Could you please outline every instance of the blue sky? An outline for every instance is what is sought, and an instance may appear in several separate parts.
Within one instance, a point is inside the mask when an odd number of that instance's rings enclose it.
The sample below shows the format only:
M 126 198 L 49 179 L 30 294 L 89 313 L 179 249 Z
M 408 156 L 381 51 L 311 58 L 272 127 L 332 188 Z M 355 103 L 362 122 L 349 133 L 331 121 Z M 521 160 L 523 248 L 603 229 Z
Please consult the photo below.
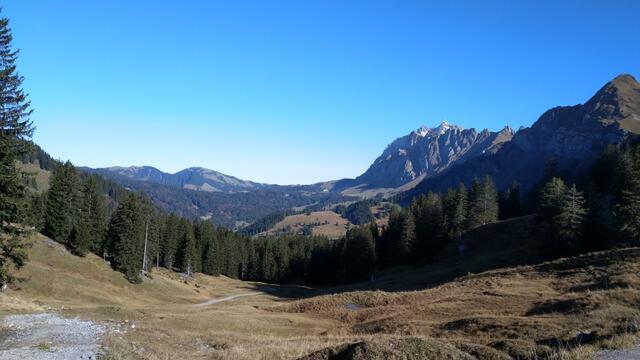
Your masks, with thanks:
M 33 104 L 36 141 L 54 156 L 85 166 L 150 165 L 172 172 L 191 166 L 203 166 L 246 179 L 272 183 L 307 183 L 360 175 L 393 139 L 423 125 L 435 126 L 444 120 L 466 127 L 501 129 L 506 123 L 514 128 L 530 125 L 549 107 L 582 103 L 606 82 L 623 71 L 640 77 L 640 1 L 304 1 L 165 1 L 157 0 L 63 1 L 8 0 L 3 3 L 3 14 L 10 18 L 16 45 L 22 50 L 18 65 Z

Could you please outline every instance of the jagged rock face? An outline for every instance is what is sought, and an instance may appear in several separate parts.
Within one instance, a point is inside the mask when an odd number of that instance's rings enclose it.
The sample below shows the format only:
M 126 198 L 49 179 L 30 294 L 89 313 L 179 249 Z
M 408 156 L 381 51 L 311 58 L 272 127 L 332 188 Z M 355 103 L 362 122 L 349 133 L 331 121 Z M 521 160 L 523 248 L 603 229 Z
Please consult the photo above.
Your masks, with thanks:
M 521 130 L 514 137 L 512 142 L 525 152 L 535 152 L 563 158 L 578 159 L 594 157 L 600 154 L 604 145 L 619 142 L 625 135 L 625 129 L 632 131 L 640 125 L 640 86 L 631 75 L 621 75 L 608 83 L 593 96 L 589 101 L 582 105 L 553 108 L 544 113 L 532 127 Z
M 429 191 L 443 191 L 460 183 L 469 184 L 473 179 L 491 175 L 499 189 L 503 189 L 516 180 L 525 190 L 533 188 L 542 178 L 547 163 L 552 159 L 568 179 L 586 170 L 608 145 L 620 143 L 629 133 L 640 134 L 640 84 L 630 75 L 620 75 L 608 83 L 584 104 L 579 105 L 553 108 L 544 113 L 530 128 L 520 129 L 513 137 L 512 141 L 504 143 L 497 153 L 478 157 L 459 166 L 454 166 L 437 176 L 425 179 L 413 189 L 406 193 L 404 197 L 408 199 L 415 195 Z
M 454 164 L 458 164 L 480 155 L 497 151 L 504 142 L 511 140 L 514 132 L 508 127 L 499 132 L 492 132 L 485 130 L 478 132 L 474 129 L 465 129 L 445 122 L 435 128 L 423 127 L 393 141 L 375 161 L 365 173 L 355 179 L 355 185 L 365 184 L 369 188 L 396 188 L 422 177 L 429 177 L 439 174 Z

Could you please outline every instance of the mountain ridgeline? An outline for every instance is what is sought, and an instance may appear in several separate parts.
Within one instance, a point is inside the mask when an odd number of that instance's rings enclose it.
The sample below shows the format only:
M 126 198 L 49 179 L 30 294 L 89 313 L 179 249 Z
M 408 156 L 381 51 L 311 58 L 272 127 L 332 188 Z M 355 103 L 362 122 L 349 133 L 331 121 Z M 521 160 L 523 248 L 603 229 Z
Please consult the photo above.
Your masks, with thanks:
M 215 192 L 230 193 L 243 192 L 260 189 L 267 187 L 269 185 L 239 179 L 216 171 L 199 167 L 194 167 L 185 169 L 173 174 L 163 172 L 156 168 L 149 166 L 133 166 L 129 167 L 113 167 L 94 169 L 91 171 L 109 177 L 116 177 L 120 176 L 134 180 L 146 181 L 163 185 L 168 185 L 193 190 L 209 192 Z
M 499 132 L 491 132 L 486 129 L 479 132 L 474 129 L 466 129 L 444 122 L 436 128 L 430 128 L 423 126 L 417 130 L 392 142 L 368 169 L 365 173 L 352 180 L 344 180 L 335 185 L 334 189 L 343 189 L 347 187 L 355 187 L 371 189 L 380 188 L 397 188 L 423 178 L 436 176 L 454 165 L 464 163 L 481 155 L 498 151 L 502 144 L 511 140 L 513 132 L 508 126 Z

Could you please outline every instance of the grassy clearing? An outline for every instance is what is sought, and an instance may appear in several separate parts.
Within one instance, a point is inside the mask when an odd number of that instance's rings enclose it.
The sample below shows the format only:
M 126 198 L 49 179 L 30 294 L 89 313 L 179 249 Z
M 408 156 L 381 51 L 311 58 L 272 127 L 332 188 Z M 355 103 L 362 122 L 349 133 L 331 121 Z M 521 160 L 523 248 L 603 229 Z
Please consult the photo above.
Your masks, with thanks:
M 347 230 L 353 225 L 348 221 L 335 212 L 326 210 L 327 211 L 321 211 L 292 215 L 286 217 L 263 235 L 270 235 L 282 233 L 287 233 L 296 234 L 302 233 L 304 226 L 310 226 L 313 235 L 325 236 L 331 238 L 339 238 L 345 235 Z

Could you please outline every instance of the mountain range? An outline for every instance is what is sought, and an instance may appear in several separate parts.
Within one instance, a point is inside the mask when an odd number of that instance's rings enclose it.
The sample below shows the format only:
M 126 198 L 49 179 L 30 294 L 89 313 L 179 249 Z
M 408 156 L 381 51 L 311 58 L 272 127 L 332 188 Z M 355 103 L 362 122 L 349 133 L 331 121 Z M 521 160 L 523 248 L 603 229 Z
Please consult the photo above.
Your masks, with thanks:
M 339 195 L 400 194 L 400 199 L 409 200 L 415 195 L 429 191 L 443 191 L 460 183 L 469 184 L 473 179 L 490 175 L 499 189 L 504 189 L 514 181 L 518 182 L 525 191 L 533 188 L 544 175 L 547 164 L 554 162 L 560 173 L 569 179 L 574 178 L 587 169 L 608 145 L 620 143 L 629 133 L 640 133 L 640 85 L 632 75 L 622 74 L 604 85 L 593 97 L 583 104 L 555 107 L 545 112 L 528 128 L 522 128 L 515 133 L 508 125 L 499 131 L 467 129 L 444 122 L 438 126 L 431 128 L 424 126 L 391 142 L 364 173 L 354 179 L 346 179 L 304 186 L 288 186 L 270 185 L 244 180 L 204 168 L 189 168 L 173 174 L 165 173 L 153 167 L 115 167 L 85 170 L 103 175 L 127 186 L 147 191 L 157 202 L 168 204 L 167 197 L 175 198 L 179 196 L 171 192 L 188 191 L 189 196 L 179 195 L 194 202 L 184 201 L 184 205 L 200 209 L 199 211 L 181 209 L 183 214 L 217 214 L 238 200 L 223 195 L 242 195 L 244 206 L 254 210 L 252 216 L 243 216 L 243 208 L 234 208 L 234 215 L 225 214 L 227 221 L 250 222 L 268 209 L 282 210 L 288 206 L 316 206 L 346 199 Z M 218 206 L 216 200 L 203 201 L 197 193 L 219 194 L 212 199 L 224 199 L 225 206 Z M 205 208 L 211 206 L 218 210 L 212 212 Z M 275 202 L 278 206 L 264 206 Z M 255 211 L 256 207 L 263 207 L 262 211 Z
M 193 167 L 182 170 L 173 174 L 163 172 L 156 168 L 149 166 L 141 166 L 121 167 L 116 166 L 112 167 L 93 169 L 93 171 L 102 175 L 109 177 L 124 177 L 135 180 L 152 182 L 158 184 L 173 186 L 191 190 L 210 192 L 217 192 L 230 193 L 245 192 L 264 188 L 269 185 L 239 179 L 213 170 L 199 167 Z

